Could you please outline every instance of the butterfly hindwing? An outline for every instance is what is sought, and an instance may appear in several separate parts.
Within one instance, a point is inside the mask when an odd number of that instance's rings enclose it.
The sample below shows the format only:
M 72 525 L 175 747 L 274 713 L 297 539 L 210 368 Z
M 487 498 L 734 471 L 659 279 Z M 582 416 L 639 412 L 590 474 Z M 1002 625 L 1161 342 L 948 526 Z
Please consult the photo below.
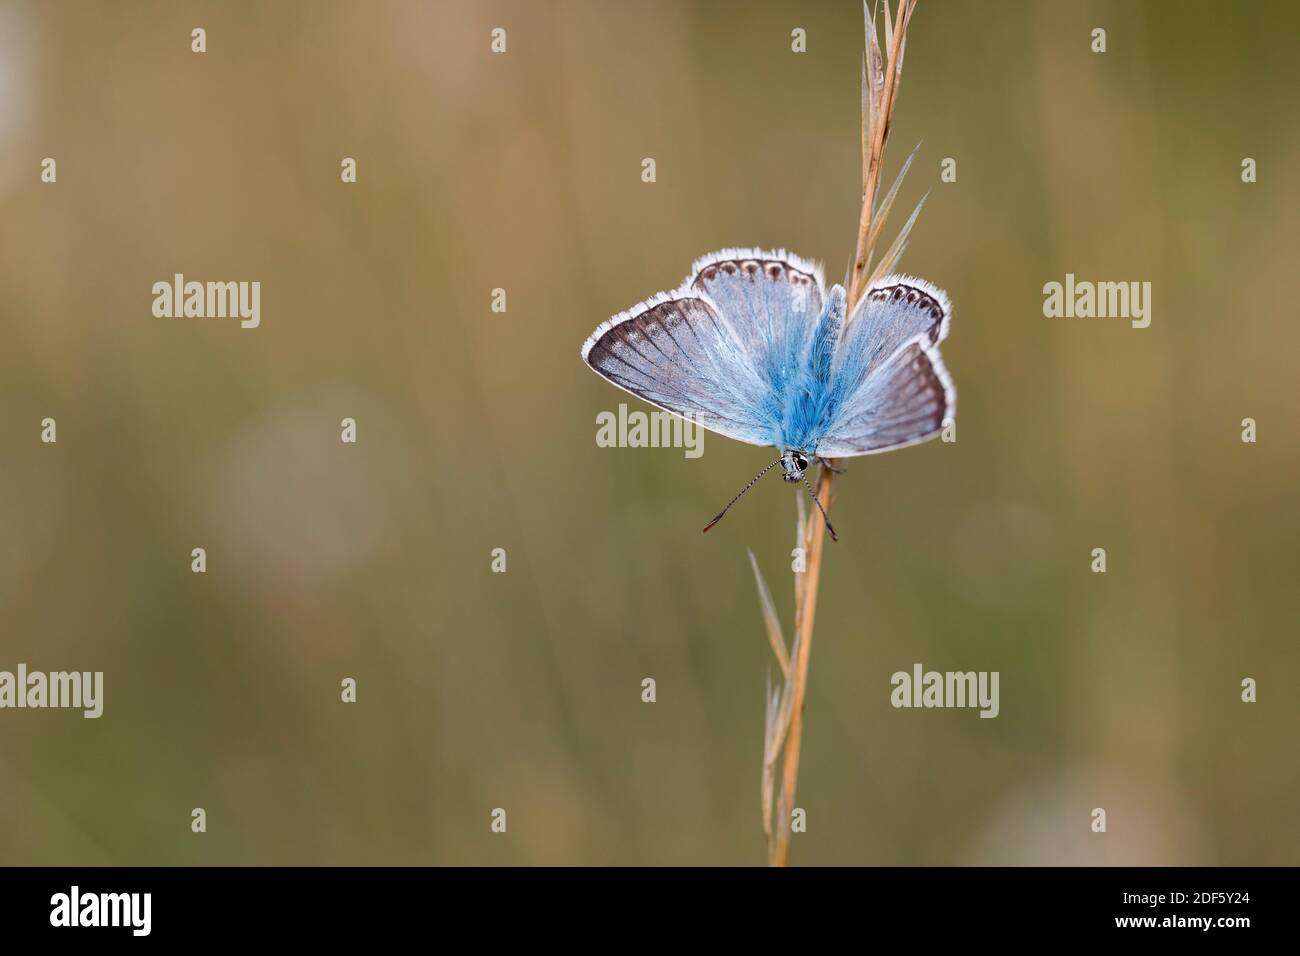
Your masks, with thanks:
M 843 373 L 859 384 L 907 341 L 920 337 L 935 347 L 947 336 L 950 324 L 951 308 L 945 293 L 924 280 L 906 276 L 889 276 L 875 282 L 861 298 L 848 322 L 837 363 Z
M 778 396 L 783 396 L 801 361 L 812 328 L 823 307 L 823 280 L 820 267 L 782 250 L 769 252 L 758 249 L 726 249 L 696 261 L 688 288 L 709 298 L 735 329 L 758 374 Z

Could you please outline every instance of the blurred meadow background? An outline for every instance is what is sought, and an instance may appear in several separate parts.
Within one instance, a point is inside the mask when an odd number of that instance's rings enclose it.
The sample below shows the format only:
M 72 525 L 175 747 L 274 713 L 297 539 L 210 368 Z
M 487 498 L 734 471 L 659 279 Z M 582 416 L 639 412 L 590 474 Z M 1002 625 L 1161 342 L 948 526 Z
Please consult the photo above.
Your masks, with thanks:
M 0 2 L 0 670 L 103 670 L 105 713 L 0 711 L 0 864 L 760 864 L 765 858 L 758 802 L 767 644 L 745 548 L 755 550 L 789 632 L 795 492 L 770 475 L 706 538 L 699 529 L 771 455 L 710 434 L 695 461 L 678 449 L 597 448 L 596 414 L 636 402 L 583 367 L 579 344 L 606 317 L 680 282 L 694 258 L 724 246 L 787 247 L 843 278 L 858 221 L 860 6 L 846 3 L 75 2 Z M 811 665 L 793 862 L 803 864 L 1294 864 L 1300 859 L 1298 402 L 1300 195 L 1300 7 L 1274 2 L 920 2 L 911 29 L 885 180 L 921 142 L 892 225 L 930 190 L 902 267 L 949 290 L 955 316 L 943 353 L 959 389 L 958 440 L 849 461 L 836 493 Z M 919 661 L 928 669 L 1000 671 L 1001 714 L 891 708 L 889 676 Z M 151 285 L 178 273 L 197 280 L 261 281 L 261 324 L 153 318 Z M 1043 285 L 1069 274 L 1095 281 L 1151 281 L 1153 323 L 1043 317 Z M 1090 833 L 1091 808 L 1107 809 L 1108 833 Z M 357 419 L 358 444 L 339 442 L 343 417 Z M 357 159 L 358 183 L 340 183 L 342 157 Z M 57 445 L 39 442 L 43 417 L 57 419 Z M 1108 573 L 1090 573 L 1092 548 L 1107 548 Z M 190 573 L 193 547 L 207 548 L 208 573 Z M 192 807 L 206 808 L 208 833 L 190 833 Z M 342 678 L 357 678 L 358 703 L 340 702 Z M 42 158 L 57 159 L 57 184 L 40 183 Z M 489 52 L 492 28 L 507 29 L 507 53 Z M 1258 420 L 1258 444 L 1240 442 L 1245 416 Z M 494 807 L 508 811 L 507 834 L 489 832 Z M 1258 703 L 1239 701 L 1246 676 L 1259 681 Z M 507 550 L 507 573 L 490 573 L 492 548 Z M 1241 182 L 1242 158 L 1258 161 L 1258 183 Z M 640 702 L 642 678 L 657 680 L 657 703 Z M 1107 53 L 1090 52 L 1093 28 L 1107 29 Z M 957 160 L 957 182 L 939 182 L 943 158 Z M 656 159 L 657 183 L 641 182 L 642 158 Z M 507 289 L 507 313 L 489 310 L 496 287 Z M 790 51 L 794 28 L 807 30 L 807 53 Z M 189 50 L 197 26 L 207 30 L 207 53 Z

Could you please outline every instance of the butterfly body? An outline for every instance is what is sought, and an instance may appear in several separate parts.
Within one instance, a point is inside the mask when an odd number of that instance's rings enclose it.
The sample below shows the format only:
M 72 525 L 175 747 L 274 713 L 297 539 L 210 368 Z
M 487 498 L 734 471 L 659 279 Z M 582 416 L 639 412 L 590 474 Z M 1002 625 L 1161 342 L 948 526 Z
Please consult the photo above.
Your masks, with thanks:
M 833 387 L 833 359 L 843 323 L 844 290 L 836 284 L 831 290 L 822 312 L 810 330 L 806 347 L 785 388 L 781 424 L 773 444 L 780 448 L 815 455 L 817 440 L 826 430 L 834 416 L 836 392 Z

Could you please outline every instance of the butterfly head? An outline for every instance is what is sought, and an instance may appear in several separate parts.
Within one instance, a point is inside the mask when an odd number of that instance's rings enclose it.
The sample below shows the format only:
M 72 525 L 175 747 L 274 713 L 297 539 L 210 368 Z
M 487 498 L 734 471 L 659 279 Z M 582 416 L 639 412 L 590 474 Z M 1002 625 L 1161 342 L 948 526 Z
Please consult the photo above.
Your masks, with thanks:
M 786 450 L 781 457 L 781 464 L 783 468 L 783 479 L 788 482 L 796 482 L 802 480 L 808 467 L 809 461 L 806 455 L 796 450 Z
M 829 521 L 824 508 L 806 477 L 809 460 L 806 454 L 797 450 L 783 450 L 781 457 L 763 468 L 704 528 L 705 533 L 717 524 L 732 506 L 764 475 L 778 464 L 782 466 L 784 480 L 788 482 L 803 482 L 813 502 L 821 512 L 827 529 L 833 540 L 837 540 L 835 532 Z

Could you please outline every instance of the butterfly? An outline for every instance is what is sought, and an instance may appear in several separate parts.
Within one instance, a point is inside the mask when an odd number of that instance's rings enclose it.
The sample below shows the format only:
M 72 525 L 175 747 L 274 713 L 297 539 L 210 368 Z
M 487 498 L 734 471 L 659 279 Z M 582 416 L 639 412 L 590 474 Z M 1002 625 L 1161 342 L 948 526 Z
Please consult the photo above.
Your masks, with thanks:
M 697 260 L 685 282 L 601 323 L 581 347 L 582 358 L 600 377 L 654 405 L 738 441 L 777 448 L 781 456 L 762 470 L 703 530 L 708 531 L 753 484 L 779 463 L 786 482 L 802 481 L 821 510 L 805 474 L 810 462 L 885 452 L 934 438 L 955 415 L 956 390 L 938 349 L 950 326 L 951 306 L 946 294 L 926 280 L 895 274 L 872 282 L 846 319 L 846 291 L 836 283 L 827 292 L 820 265 L 782 251 L 725 249 Z

